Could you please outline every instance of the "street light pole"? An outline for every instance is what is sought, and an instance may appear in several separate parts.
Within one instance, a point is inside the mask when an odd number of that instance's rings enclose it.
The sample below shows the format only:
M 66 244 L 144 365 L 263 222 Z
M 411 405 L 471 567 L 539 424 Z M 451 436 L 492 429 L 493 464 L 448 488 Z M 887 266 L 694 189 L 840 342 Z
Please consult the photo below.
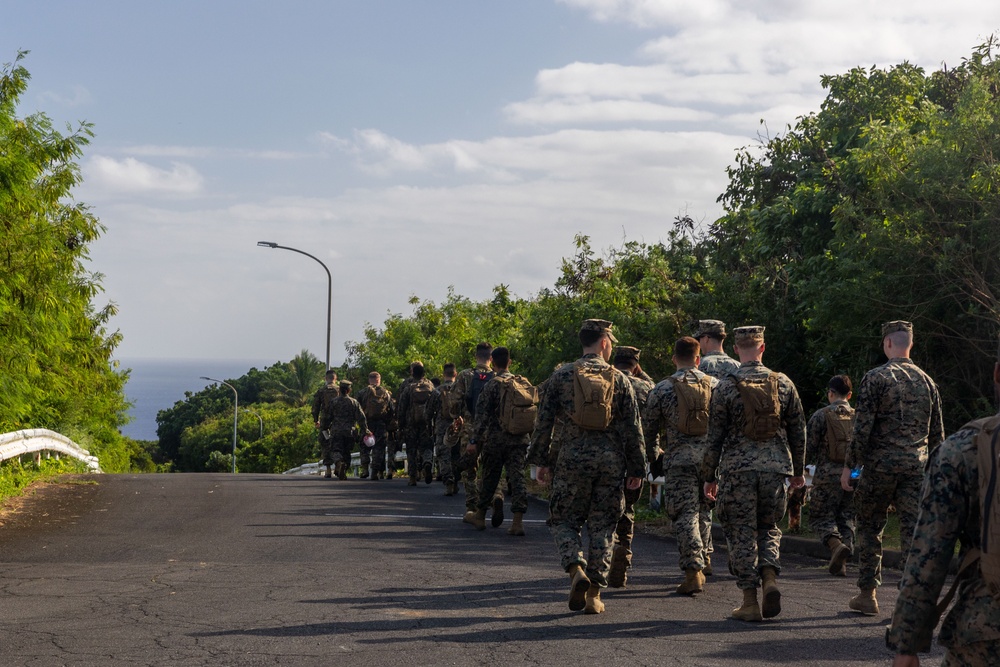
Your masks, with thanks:
M 262 438 L 263 436 L 263 422 L 262 417 L 258 413 L 248 409 L 249 408 L 244 408 L 244 411 L 249 413 L 257 417 L 260 423 L 260 433 L 259 437 Z
M 327 266 L 320 260 L 316 257 L 304 251 L 294 248 L 280 245 L 276 242 L 260 241 L 256 245 L 263 247 L 286 249 L 309 257 L 317 262 L 323 267 L 327 274 L 328 278 L 328 302 L 327 323 L 326 346 L 326 370 L 330 369 L 330 349 L 332 313 L 332 276 Z
M 204 376 L 201 376 L 200 379 L 216 382 L 228 386 L 234 393 L 234 412 L 233 435 L 232 464 L 232 473 L 236 474 L 236 454 L 237 436 L 238 414 L 238 393 L 235 387 L 227 382 Z

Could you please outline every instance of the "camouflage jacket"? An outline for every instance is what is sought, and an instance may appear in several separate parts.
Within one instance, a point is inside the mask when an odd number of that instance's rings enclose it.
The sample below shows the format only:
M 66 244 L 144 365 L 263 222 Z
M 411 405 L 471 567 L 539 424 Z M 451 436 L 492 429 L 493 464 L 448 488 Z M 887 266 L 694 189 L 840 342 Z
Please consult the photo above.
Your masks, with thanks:
M 475 368 L 463 370 L 456 379 L 449 399 L 449 403 L 452 418 L 462 417 L 467 423 L 471 424 L 473 418 L 472 413 L 467 405 L 466 394 L 470 387 L 474 374 L 479 371 L 486 372 L 492 372 L 488 366 L 478 365 Z
M 852 414 L 855 412 L 847 400 L 838 400 L 814 412 L 807 423 L 806 442 L 806 462 L 817 465 L 814 479 L 823 478 L 825 481 L 835 477 L 838 486 L 844 463 L 837 463 L 830 460 L 829 447 L 827 440 L 827 430 L 826 411 L 844 407 Z
M 391 392 L 380 385 L 377 388 L 371 385 L 366 385 L 358 394 L 356 398 L 359 404 L 364 408 L 372 396 L 377 392 L 386 394 L 388 399 L 387 408 L 381 416 L 369 418 L 373 422 L 387 422 L 393 417 L 395 410 L 395 402 Z
M 911 549 L 904 570 L 891 624 L 886 634 L 887 647 L 899 653 L 913 654 L 930 650 L 938 599 L 944 585 L 957 541 L 961 543 L 961 557 L 971 548 L 979 548 L 981 524 L 976 437 L 974 429 L 962 429 L 951 436 L 931 453 Z M 970 575 L 961 582 L 952 607 L 941 625 L 939 643 L 947 647 L 967 645 L 974 642 L 1000 640 L 1000 606 L 990 594 L 977 566 L 972 566 Z
M 921 474 L 925 466 L 929 451 L 940 444 L 944 438 L 940 396 L 933 380 L 910 360 L 905 358 L 895 358 L 865 374 L 859 387 L 852 443 L 848 451 L 847 462 L 848 467 L 866 466 L 888 473 Z
M 363 434 L 368 431 L 367 421 L 360 405 L 357 400 L 349 396 L 338 396 L 326 401 L 322 411 L 321 428 L 330 430 L 336 433 L 352 432 L 357 424 Z
M 686 371 L 691 370 L 699 379 L 708 374 L 690 367 L 680 369 L 673 375 L 657 384 L 651 393 L 642 415 L 647 460 L 651 462 L 663 451 L 664 455 L 664 468 L 671 466 L 693 466 L 700 469 L 705 456 L 707 435 L 694 436 L 683 433 L 677 429 L 677 409 L 678 401 L 672 381 L 682 377 Z M 718 379 L 712 378 L 713 391 L 718 384 Z
M 432 384 L 428 378 L 423 378 L 419 380 L 411 379 L 411 382 L 405 382 L 401 390 L 397 407 L 397 418 L 400 429 L 412 428 L 417 425 L 411 424 L 410 413 L 410 404 L 412 399 L 413 389 L 415 385 L 424 383 Z M 419 428 L 429 430 L 429 425 L 426 421 Z M 426 403 L 423 409 L 426 410 Z M 429 402 L 432 397 L 428 397 Z M 433 390 L 430 395 L 433 396 Z
M 483 447 L 502 446 L 527 446 L 529 434 L 515 435 L 508 433 L 501 427 L 499 419 L 502 395 L 502 384 L 494 380 L 498 378 L 508 378 L 514 376 L 508 371 L 501 371 L 486 384 L 479 395 L 472 433 L 469 441 Z
M 555 462 L 551 456 L 550 448 L 554 427 L 561 418 L 563 425 L 561 439 L 563 451 L 573 443 L 591 449 L 612 449 L 622 452 L 625 462 L 624 475 L 632 477 L 645 477 L 645 467 L 641 420 L 632 385 L 626 375 L 616 370 L 614 376 L 611 424 L 606 431 L 589 430 L 579 427 L 570 416 L 574 411 L 574 364 L 565 364 L 553 373 L 546 386 L 543 400 L 539 407 L 535 430 L 532 434 L 527 463 L 551 467 Z M 580 360 L 587 364 L 598 367 L 608 367 L 607 363 L 596 354 L 587 354 Z
M 727 473 L 747 471 L 769 472 L 798 476 L 803 474 L 805 448 L 805 420 L 800 400 L 795 386 L 788 377 L 779 373 L 778 394 L 781 426 L 770 440 L 759 442 L 744 436 L 744 408 L 736 382 L 737 378 L 765 378 L 772 372 L 759 361 L 750 361 L 742 364 L 735 373 L 725 376 L 714 389 L 711 400 L 706 452 L 701 474 L 708 480 L 714 479 Z
M 644 371 L 639 375 L 626 375 L 633 387 L 640 416 L 647 403 L 649 396 L 655 385 L 651 378 Z
M 699 365 L 698 370 L 717 379 L 721 379 L 726 375 L 737 371 L 740 366 L 740 363 L 723 352 L 708 352 L 703 355 Z
M 425 405 L 425 419 L 434 433 L 440 436 L 447 432 L 454 420 L 447 414 L 443 414 L 443 397 L 447 392 L 449 404 L 453 398 L 454 380 L 450 381 L 443 381 L 441 385 L 435 389 Z
M 338 385 L 325 385 L 314 393 L 312 404 L 312 417 L 314 422 L 320 421 L 320 417 L 325 402 L 339 396 L 339 390 Z

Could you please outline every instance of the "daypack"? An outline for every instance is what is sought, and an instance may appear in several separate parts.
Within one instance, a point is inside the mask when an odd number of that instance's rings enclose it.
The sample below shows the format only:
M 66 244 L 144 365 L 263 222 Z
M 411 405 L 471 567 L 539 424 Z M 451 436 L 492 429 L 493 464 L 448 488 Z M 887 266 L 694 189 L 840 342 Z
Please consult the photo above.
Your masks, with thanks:
M 438 387 L 438 391 L 440 398 L 440 405 L 437 419 L 442 420 L 450 419 L 452 407 L 451 406 L 451 394 L 455 384 L 453 383 L 443 383 Z
M 502 383 L 498 421 L 501 427 L 508 433 L 515 435 L 522 435 L 532 432 L 537 414 L 538 391 L 527 379 L 519 375 L 508 377 L 496 377 L 493 381 Z
M 854 410 L 848 406 L 839 406 L 834 409 L 827 409 L 824 414 L 826 426 L 826 441 L 829 460 L 834 463 L 844 463 L 846 459 L 846 454 L 852 439 L 854 420 Z
M 367 394 L 363 408 L 366 418 L 370 420 L 379 419 L 383 417 L 389 410 L 390 406 L 389 392 L 381 386 L 372 386 Z
M 602 431 L 607 429 L 610 424 L 612 415 L 612 402 L 614 390 L 614 377 L 615 369 L 611 366 L 594 366 L 583 361 L 578 361 L 574 363 L 573 376 L 574 411 L 571 415 L 572 420 L 583 429 Z
M 684 434 L 694 436 L 706 435 L 708 429 L 709 411 L 712 389 L 712 378 L 706 374 L 700 378 L 692 372 L 688 371 L 680 378 L 670 378 L 677 400 L 677 429 Z
M 476 417 L 476 408 L 479 396 L 487 382 L 495 377 L 494 371 L 485 371 L 473 369 L 472 377 L 467 387 L 465 399 L 467 408 L 472 417 Z
M 735 382 L 741 396 L 743 404 L 745 421 L 743 431 L 744 435 L 754 441 L 765 441 L 774 437 L 780 427 L 780 412 L 781 408 L 778 395 L 778 374 L 771 373 L 764 379 L 746 379 L 736 378 Z
M 434 390 L 433 384 L 425 378 L 410 384 L 409 388 L 410 394 L 410 400 L 407 417 L 407 425 L 414 426 L 418 426 L 425 423 L 425 406 Z
M 988 590 L 996 604 L 1000 604 L 1000 491 L 997 487 L 1000 478 L 1000 414 L 973 421 L 963 426 L 963 430 L 969 428 L 977 430 L 976 439 L 980 517 L 980 549 L 969 549 L 963 559 L 951 588 L 938 604 L 936 611 L 938 618 L 944 613 L 963 579 L 972 571 L 972 567 L 978 562 L 979 569 Z

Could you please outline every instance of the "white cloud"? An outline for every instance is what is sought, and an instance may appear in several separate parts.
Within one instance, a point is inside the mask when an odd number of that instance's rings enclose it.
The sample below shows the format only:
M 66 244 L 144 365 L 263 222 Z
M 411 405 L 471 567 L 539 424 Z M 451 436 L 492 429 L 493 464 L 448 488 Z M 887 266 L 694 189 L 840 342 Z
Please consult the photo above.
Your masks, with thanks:
M 146 157 L 161 157 L 187 159 L 231 158 L 239 159 L 290 160 L 311 157 L 311 154 L 294 151 L 276 150 L 228 149 L 208 146 L 179 146 L 144 144 L 123 147 L 119 152 L 130 155 Z
M 72 108 L 87 105 L 93 101 L 93 97 L 87 88 L 81 85 L 73 85 L 69 94 L 52 91 L 42 92 L 39 96 L 40 100 L 45 104 L 52 104 Z
M 120 160 L 100 155 L 96 155 L 88 160 L 84 168 L 84 176 L 89 185 L 112 192 L 124 194 L 194 194 L 202 190 L 203 178 L 196 169 L 185 163 L 173 162 L 170 169 L 162 169 L 131 157 Z

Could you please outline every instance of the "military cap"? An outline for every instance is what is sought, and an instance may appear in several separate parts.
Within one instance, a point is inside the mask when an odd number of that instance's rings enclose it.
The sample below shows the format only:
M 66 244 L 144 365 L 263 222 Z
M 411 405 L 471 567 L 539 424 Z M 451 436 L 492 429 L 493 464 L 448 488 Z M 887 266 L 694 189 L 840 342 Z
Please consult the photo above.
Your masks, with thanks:
M 881 330 L 883 338 L 888 335 L 895 332 L 906 332 L 912 334 L 913 326 L 911 322 L 898 320 L 884 323 L 882 326 Z
M 615 348 L 613 355 L 613 358 L 617 361 L 632 361 L 630 360 L 638 361 L 641 353 L 641 350 L 637 348 L 629 346 L 620 346 Z
M 341 389 L 350 389 L 352 386 L 352 382 L 348 380 L 342 380 L 339 385 Z
M 612 343 L 618 343 L 617 339 L 613 336 L 612 329 L 613 325 L 610 321 L 598 319 L 588 319 L 583 321 L 581 327 L 581 331 L 594 331 L 599 332 L 607 336 Z
M 693 336 L 696 339 L 706 335 L 715 335 L 725 337 L 726 335 L 725 323 L 718 320 L 706 319 L 704 320 L 698 320 L 696 330 Z
M 739 345 L 744 342 L 763 341 L 765 328 L 764 326 L 752 326 L 744 326 L 736 328 L 733 332 L 735 344 Z

